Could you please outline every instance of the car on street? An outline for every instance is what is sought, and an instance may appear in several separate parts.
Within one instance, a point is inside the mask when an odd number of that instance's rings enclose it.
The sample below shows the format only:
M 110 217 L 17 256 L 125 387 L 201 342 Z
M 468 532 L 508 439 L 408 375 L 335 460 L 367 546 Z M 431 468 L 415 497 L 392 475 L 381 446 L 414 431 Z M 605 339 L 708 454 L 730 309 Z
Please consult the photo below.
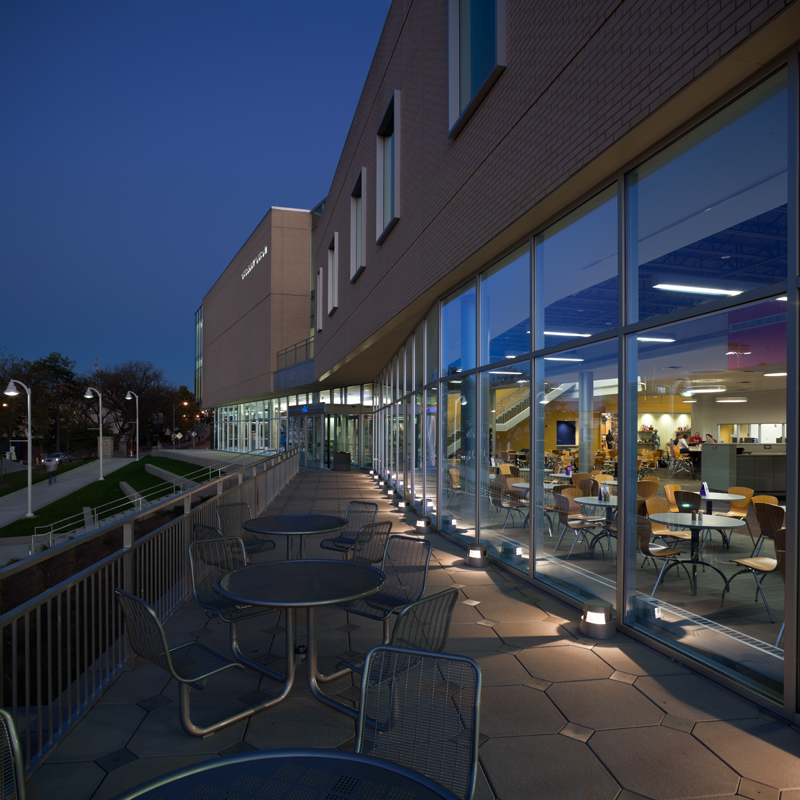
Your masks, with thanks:
M 44 458 L 44 464 L 52 463 L 54 460 L 58 465 L 69 463 L 73 461 L 72 457 L 68 453 L 62 452 L 56 452 L 52 453 Z

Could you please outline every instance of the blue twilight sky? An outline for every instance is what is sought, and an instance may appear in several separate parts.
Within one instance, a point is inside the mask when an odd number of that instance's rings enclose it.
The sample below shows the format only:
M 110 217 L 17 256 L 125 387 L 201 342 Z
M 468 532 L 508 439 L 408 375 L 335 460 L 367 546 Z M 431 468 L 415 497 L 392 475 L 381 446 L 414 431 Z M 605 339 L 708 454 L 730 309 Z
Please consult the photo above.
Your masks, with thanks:
M 57 350 L 75 361 L 79 372 L 132 359 L 146 359 L 163 369 L 168 380 L 193 387 L 194 315 L 205 294 L 271 205 L 311 209 L 327 193 L 391 0 L 306 0 L 302 2 L 194 0 L 8 0 L 0 5 L 0 250 L 3 302 L 0 311 L 0 349 L 31 360 Z

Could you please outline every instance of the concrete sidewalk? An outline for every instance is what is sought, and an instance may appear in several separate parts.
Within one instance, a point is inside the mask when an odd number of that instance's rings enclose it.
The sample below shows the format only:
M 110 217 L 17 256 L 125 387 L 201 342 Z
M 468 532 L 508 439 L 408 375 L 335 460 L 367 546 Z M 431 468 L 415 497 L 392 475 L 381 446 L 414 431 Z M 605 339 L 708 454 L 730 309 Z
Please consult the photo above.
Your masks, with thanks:
M 464 568 L 463 549 L 438 534 L 430 534 L 433 551 L 428 578 L 428 595 L 453 586 L 460 591 L 446 650 L 473 658 L 483 671 L 478 782 L 474 800 L 685 800 L 689 798 L 796 800 L 800 797 L 800 734 L 795 727 L 672 660 L 621 634 L 601 643 L 580 636 L 577 611 L 495 565 L 482 570 Z M 291 747 L 354 748 L 354 721 L 317 702 L 305 687 L 304 663 L 291 695 L 278 705 L 202 740 L 184 734 L 178 722 L 178 684 L 154 665 L 137 658 L 136 668 L 122 674 L 27 783 L 29 800 L 105 800 L 165 772 L 230 753 Z M 268 507 L 270 513 L 343 513 L 350 499 L 378 502 L 378 520 L 392 520 L 394 533 L 416 534 L 365 474 L 303 470 Z M 330 606 L 320 610 L 319 643 L 323 671 L 331 671 L 339 660 L 357 660 L 381 640 L 381 623 Z M 211 677 L 204 692 L 193 692 L 192 709 L 203 724 L 276 693 L 278 684 L 249 669 Z M 227 624 L 207 617 L 190 598 L 165 626 L 170 646 L 197 640 L 223 654 L 231 653 Z M 284 659 L 281 619 L 275 613 L 239 623 L 240 642 L 249 656 L 267 665 Z M 359 697 L 358 682 L 345 677 L 324 686 L 342 702 L 355 705 Z M 308 557 L 326 557 L 317 537 L 308 537 Z M 282 547 L 257 559 L 282 559 Z M 299 638 L 306 634 L 302 613 Z

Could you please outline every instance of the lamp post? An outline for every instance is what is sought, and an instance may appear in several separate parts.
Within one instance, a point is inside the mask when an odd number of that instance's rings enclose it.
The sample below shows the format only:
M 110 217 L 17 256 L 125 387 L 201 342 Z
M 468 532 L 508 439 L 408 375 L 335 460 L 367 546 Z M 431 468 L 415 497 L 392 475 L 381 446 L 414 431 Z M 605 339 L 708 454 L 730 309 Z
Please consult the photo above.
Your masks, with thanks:
M 4 394 L 11 397 L 19 395 L 19 391 L 14 384 L 24 387 L 27 394 L 27 476 L 28 480 L 27 497 L 27 502 L 28 508 L 25 517 L 30 518 L 34 517 L 32 510 L 32 445 L 31 422 L 31 393 L 30 388 L 20 381 L 11 378 Z
M 173 450 L 176 450 L 175 442 L 176 444 L 175 425 L 175 412 L 177 408 L 181 403 L 177 403 L 173 405 L 172 419 L 173 423 L 172 433 L 173 443 Z M 188 401 L 183 401 L 182 405 L 188 406 Z
M 126 401 L 135 398 L 136 402 L 136 460 L 138 463 L 139 457 L 139 423 L 138 400 L 138 396 L 134 391 L 129 390 L 125 397 Z
M 98 396 L 99 406 L 99 445 L 98 447 L 99 455 L 100 475 L 99 480 L 104 480 L 103 473 L 103 446 L 102 423 L 102 418 L 103 414 L 102 409 L 102 395 L 100 391 L 92 387 L 88 387 L 83 397 L 86 399 L 92 399 L 93 393 Z

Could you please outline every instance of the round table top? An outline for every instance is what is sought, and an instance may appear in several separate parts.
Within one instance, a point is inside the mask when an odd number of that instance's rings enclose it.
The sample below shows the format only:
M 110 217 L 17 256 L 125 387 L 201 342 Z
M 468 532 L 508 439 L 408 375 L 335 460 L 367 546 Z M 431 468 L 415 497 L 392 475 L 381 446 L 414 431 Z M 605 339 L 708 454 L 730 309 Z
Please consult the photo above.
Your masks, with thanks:
M 530 483 L 528 482 L 519 482 L 517 483 L 513 483 L 512 486 L 513 488 L 524 489 L 526 490 L 530 488 Z
M 608 507 L 617 507 L 617 497 L 611 497 L 607 500 L 601 500 L 595 496 L 590 496 L 588 497 L 583 497 L 575 498 L 575 503 L 583 505 L 590 505 Z
M 744 496 L 736 494 L 720 492 L 709 492 L 704 495 L 700 494 L 702 499 L 708 501 L 735 502 L 745 500 Z
M 552 477 L 561 478 L 571 479 L 572 475 L 571 475 L 564 473 L 552 473 Z
M 268 790 L 288 792 L 285 796 L 301 796 L 306 800 L 323 800 L 334 796 L 339 797 L 343 786 L 361 785 L 372 790 L 371 796 L 413 798 L 417 800 L 440 798 L 455 800 L 454 794 L 425 776 L 393 762 L 365 755 L 343 751 L 299 749 L 271 750 L 242 753 L 192 765 L 158 777 L 120 796 L 117 800 L 187 800 L 199 797 L 235 797 L 241 800 L 253 800 L 276 796 Z
M 260 605 L 274 607 L 306 607 L 341 604 L 373 594 L 384 586 L 387 578 L 382 571 L 371 566 L 349 561 L 304 559 L 300 560 L 266 562 L 250 565 L 225 574 L 215 583 L 215 588 L 223 597 L 244 605 Z
M 285 514 L 283 515 L 269 515 L 249 520 L 243 524 L 244 529 L 256 533 L 275 535 L 305 535 L 334 533 L 342 530 L 348 524 L 345 518 L 327 515 L 299 514 Z
M 652 514 L 649 518 L 654 521 L 669 525 L 675 525 L 681 527 L 701 529 L 710 528 L 724 528 L 731 529 L 745 526 L 744 520 L 710 514 L 703 514 L 702 518 L 692 519 L 692 513 L 670 512 Z

